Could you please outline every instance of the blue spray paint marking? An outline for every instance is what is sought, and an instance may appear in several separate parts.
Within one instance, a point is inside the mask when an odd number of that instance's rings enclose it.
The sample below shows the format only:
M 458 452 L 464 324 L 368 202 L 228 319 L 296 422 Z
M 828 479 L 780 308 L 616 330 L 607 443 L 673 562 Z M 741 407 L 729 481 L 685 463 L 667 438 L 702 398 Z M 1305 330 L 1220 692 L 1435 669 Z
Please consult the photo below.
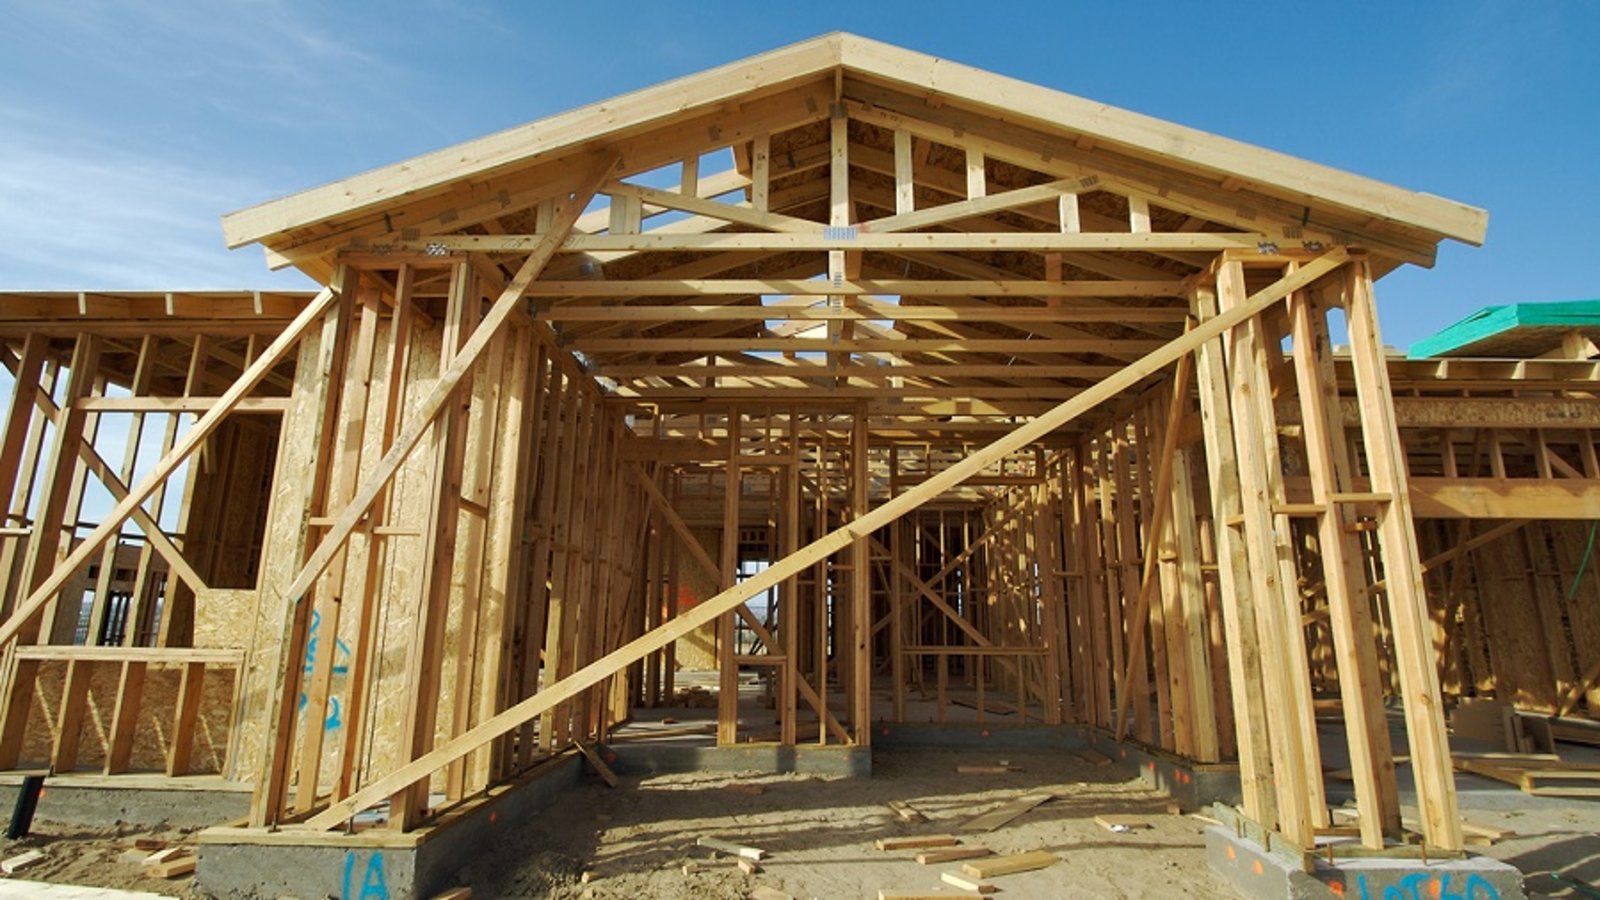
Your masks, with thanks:
M 303 672 L 308 676 L 312 674 L 319 641 L 318 633 L 321 622 L 320 613 L 312 610 Z M 334 662 L 331 673 L 335 676 L 348 675 L 351 652 L 347 644 L 336 637 Z M 338 698 L 333 696 L 330 700 L 330 709 L 324 723 L 325 730 L 332 731 L 342 727 L 342 719 Z M 303 712 L 308 700 L 307 696 L 303 691 L 298 695 L 297 710 Z
M 1381 900 L 1500 900 L 1496 888 L 1486 879 L 1476 873 L 1466 874 L 1462 888 L 1459 892 L 1450 889 L 1456 873 L 1437 875 L 1426 873 L 1412 873 L 1401 878 L 1398 884 L 1383 886 Z M 1365 874 L 1357 874 L 1357 889 L 1362 900 L 1372 900 Z
M 312 672 L 319 642 L 318 632 L 320 628 L 321 620 L 320 614 L 313 609 L 309 630 L 304 671 L 307 675 Z M 351 651 L 348 645 L 341 639 L 335 638 L 335 659 L 332 671 L 335 675 L 348 674 Z
M 352 880 L 357 863 L 355 851 L 346 851 L 341 896 L 341 900 L 388 900 L 389 896 L 381 853 L 373 852 L 368 857 L 358 893 L 352 894 Z

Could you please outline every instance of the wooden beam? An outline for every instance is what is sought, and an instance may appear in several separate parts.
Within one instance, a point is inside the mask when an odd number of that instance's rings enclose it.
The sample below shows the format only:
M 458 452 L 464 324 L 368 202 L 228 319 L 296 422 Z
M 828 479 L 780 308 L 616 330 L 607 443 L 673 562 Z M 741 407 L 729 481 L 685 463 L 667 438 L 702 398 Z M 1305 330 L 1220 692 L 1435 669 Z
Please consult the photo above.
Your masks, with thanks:
M 907 252 L 932 251 L 1117 251 L 1132 252 L 1254 250 L 1267 239 L 1258 233 L 1193 233 L 1171 232 L 1148 233 L 954 232 L 920 233 L 824 232 L 819 225 L 812 233 L 721 233 L 699 234 L 573 235 L 563 240 L 558 251 L 570 253 L 615 252 L 703 252 L 758 251 L 771 253 L 790 252 L 888 251 Z M 543 235 L 442 235 L 395 242 L 399 249 L 502 253 L 527 251 L 540 245 Z M 1282 250 L 1304 250 L 1303 242 L 1280 239 L 1274 244 Z
M 727 306 L 677 305 L 669 306 L 563 306 L 541 311 L 534 317 L 539 320 L 620 322 L 625 321 L 666 322 L 682 320 L 752 322 L 775 321 L 986 321 L 1016 323 L 1041 322 L 1083 323 L 1181 323 L 1188 313 L 1182 308 L 1095 308 L 1089 309 L 1001 306 L 979 308 L 911 305 L 881 303 L 861 298 L 853 307 L 788 307 L 749 305 Z
M 1069 179 L 1007 191 L 999 194 L 974 196 L 967 200 L 944 204 L 913 212 L 907 212 L 863 222 L 860 227 L 863 232 L 882 233 L 900 232 L 951 223 L 978 216 L 985 216 L 1022 206 L 1057 200 L 1060 194 L 1077 191 L 1077 179 Z
M 671 528 L 696 564 L 719 586 L 719 592 L 729 588 L 723 579 L 722 570 L 713 560 L 670 501 L 638 462 L 629 460 L 626 467 L 643 490 L 649 502 L 654 505 L 658 516 Z M 830 711 L 825 709 L 819 696 L 809 683 L 801 678 L 796 680 L 796 688 L 824 721 L 826 727 L 842 741 L 848 741 L 848 734 Z M 734 610 L 753 631 L 764 646 L 771 647 L 777 645 L 772 636 L 744 603 Z
M 779 232 L 805 233 L 816 230 L 820 223 L 777 213 L 691 196 L 687 194 L 663 190 L 617 181 L 603 187 L 601 191 L 617 200 L 624 199 L 638 203 L 648 203 L 662 207 L 710 217 L 731 223 L 751 226 Z
M 1373 489 L 1393 499 L 1378 506 L 1379 548 L 1388 584 L 1386 593 L 1418 802 L 1428 842 L 1449 851 L 1462 848 L 1462 833 L 1437 671 L 1428 634 L 1429 614 L 1421 570 L 1402 447 L 1393 409 L 1389 406 L 1390 390 L 1368 264 L 1362 259 L 1347 272 L 1345 304 L 1352 360 L 1362 412 L 1362 430 Z
M 934 280 L 886 278 L 844 280 L 836 284 L 826 280 L 786 278 L 686 278 L 680 279 L 654 278 L 633 280 L 581 281 L 560 280 L 536 281 L 529 286 L 524 296 L 544 298 L 591 297 L 627 297 L 784 295 L 788 296 L 877 295 L 925 297 L 963 297 L 1158 298 L 1183 296 L 1183 282 L 1151 280 L 1082 280 L 1060 281 L 1001 278 L 976 278 Z
M 986 353 L 1012 355 L 1021 353 L 1110 354 L 1115 352 L 1148 353 L 1161 346 L 1162 341 L 1149 339 L 1068 338 L 978 339 L 906 339 L 860 338 L 831 341 L 824 338 L 793 337 L 705 338 L 681 337 L 576 339 L 562 346 L 588 354 L 613 353 L 655 354 L 668 353 L 803 352 L 896 353 Z
M 877 82 L 907 86 L 923 96 L 935 95 L 947 98 L 946 108 L 977 109 L 996 119 L 1036 123 L 1054 144 L 1075 132 L 1142 156 L 1184 160 L 1187 165 L 1211 172 L 1251 172 L 1251 180 L 1300 197 L 1309 189 L 1326 202 L 1406 222 L 1472 243 L 1481 243 L 1488 218 L 1485 212 L 1448 199 L 1405 190 L 1294 157 L 1039 86 L 857 36 L 841 35 L 841 62 L 847 70 L 868 73 Z

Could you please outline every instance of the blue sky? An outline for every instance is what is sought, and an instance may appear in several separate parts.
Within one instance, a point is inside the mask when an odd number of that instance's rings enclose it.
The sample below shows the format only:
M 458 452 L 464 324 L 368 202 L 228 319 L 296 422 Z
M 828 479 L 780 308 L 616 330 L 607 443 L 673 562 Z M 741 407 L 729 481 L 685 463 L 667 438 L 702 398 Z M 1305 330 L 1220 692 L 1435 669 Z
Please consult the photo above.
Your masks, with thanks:
M 1487 208 L 1492 218 L 1485 248 L 1446 243 L 1435 270 L 1402 269 L 1378 286 L 1387 340 L 1402 346 L 1486 304 L 1600 297 L 1592 266 L 1600 188 L 1600 5 L 1590 1 L 1276 5 L 1178 2 L 1133 4 L 743 3 L 466 4 L 442 0 L 359 2 L 135 0 L 4 0 L 0 61 L 0 289 L 151 289 L 300 287 L 307 283 L 294 272 L 268 273 L 258 249 L 223 250 L 217 218 L 221 213 L 622 92 L 833 30 L 847 30 Z

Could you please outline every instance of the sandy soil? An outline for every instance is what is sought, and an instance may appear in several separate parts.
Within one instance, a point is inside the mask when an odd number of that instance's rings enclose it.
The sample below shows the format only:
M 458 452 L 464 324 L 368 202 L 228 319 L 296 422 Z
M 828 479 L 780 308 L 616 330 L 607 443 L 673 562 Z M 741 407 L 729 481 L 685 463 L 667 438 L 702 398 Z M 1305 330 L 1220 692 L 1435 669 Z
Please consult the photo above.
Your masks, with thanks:
M 1016 897 L 1232 897 L 1205 865 L 1202 821 L 1166 813 L 1166 798 L 1117 773 L 1060 754 L 1006 753 L 1005 760 L 1023 771 L 997 775 L 957 775 L 956 765 L 995 765 L 1000 760 L 990 753 L 922 751 L 876 754 L 871 779 L 823 779 L 801 776 L 685 774 L 630 778 L 616 791 L 593 782 L 568 795 L 555 813 L 499 840 L 493 859 L 464 873 L 482 896 L 580 898 L 745 898 L 759 885 L 800 897 L 876 897 L 879 890 L 960 892 L 940 882 L 940 872 L 959 870 L 959 863 L 923 866 L 913 860 L 916 851 L 884 852 L 873 848 L 879 838 L 948 832 L 1002 854 L 1044 849 L 1056 853 L 1062 861 L 1048 869 L 996 878 L 999 890 Z M 1059 797 L 988 834 L 962 834 L 964 822 L 1004 801 L 1044 789 Z M 767 850 L 761 873 L 749 876 L 695 843 L 702 836 L 716 837 Z M 1098 813 L 1146 813 L 1151 829 L 1112 834 L 1092 821 Z M 928 816 L 926 823 L 904 823 L 885 805 L 888 800 L 904 800 Z M 681 866 L 693 860 L 702 868 L 686 876 Z
M 48 859 L 16 874 L 20 879 L 144 891 L 179 898 L 200 897 L 193 890 L 194 881 L 191 875 L 170 880 L 146 877 L 140 861 L 152 851 L 134 849 L 134 840 L 142 838 L 162 839 L 171 845 L 186 844 L 193 846 L 193 830 L 126 825 L 94 826 L 36 821 L 27 837 L 16 840 L 0 840 L 0 858 L 10 858 L 33 849 L 44 852 Z

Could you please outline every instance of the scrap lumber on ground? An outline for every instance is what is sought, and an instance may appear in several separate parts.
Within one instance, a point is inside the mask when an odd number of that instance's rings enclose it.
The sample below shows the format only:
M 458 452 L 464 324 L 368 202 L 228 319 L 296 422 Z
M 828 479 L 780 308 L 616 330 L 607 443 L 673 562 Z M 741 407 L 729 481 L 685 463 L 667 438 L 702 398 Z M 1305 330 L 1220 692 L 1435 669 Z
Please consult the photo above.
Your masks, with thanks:
M 1048 851 L 1039 850 L 965 863 L 961 867 L 962 872 L 975 878 L 986 879 L 1044 868 L 1059 862 L 1059 857 Z

